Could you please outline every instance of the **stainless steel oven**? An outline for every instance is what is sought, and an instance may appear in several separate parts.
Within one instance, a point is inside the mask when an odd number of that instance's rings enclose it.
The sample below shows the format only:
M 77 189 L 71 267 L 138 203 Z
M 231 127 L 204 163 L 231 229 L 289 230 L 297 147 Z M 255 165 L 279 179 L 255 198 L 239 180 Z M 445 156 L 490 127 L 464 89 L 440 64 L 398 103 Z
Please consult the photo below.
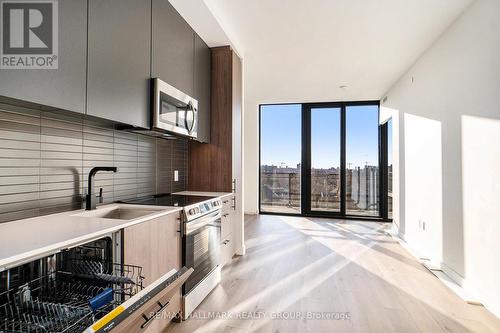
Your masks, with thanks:
M 185 224 L 184 250 L 183 254 L 184 258 L 183 262 L 186 267 L 192 267 L 194 270 L 193 274 L 189 277 L 183 287 L 183 294 L 185 295 L 192 291 L 195 287 L 219 265 L 220 244 L 221 230 L 221 211 L 219 210 Z
M 220 254 L 221 226 L 221 209 L 220 199 L 215 199 L 208 203 L 205 203 L 190 209 L 185 209 L 185 219 L 182 225 L 182 232 L 183 236 L 182 245 L 182 261 L 184 266 L 194 269 L 192 275 L 188 278 L 183 286 L 183 305 L 182 318 L 185 320 L 190 316 L 192 312 L 217 285 L 221 279 Z
M 216 286 L 220 281 L 221 277 L 220 254 L 221 232 L 221 218 L 222 202 L 220 198 L 191 195 L 167 194 L 159 194 L 157 195 L 129 200 L 124 203 L 134 204 L 182 207 L 181 233 L 182 237 L 182 265 L 191 270 L 191 274 L 187 279 L 182 289 L 182 319 L 187 319 L 193 311 Z
M 154 78 L 152 83 L 153 87 L 152 116 L 152 130 L 158 130 L 193 138 L 197 138 L 198 126 L 198 101 L 174 87 L 158 78 Z

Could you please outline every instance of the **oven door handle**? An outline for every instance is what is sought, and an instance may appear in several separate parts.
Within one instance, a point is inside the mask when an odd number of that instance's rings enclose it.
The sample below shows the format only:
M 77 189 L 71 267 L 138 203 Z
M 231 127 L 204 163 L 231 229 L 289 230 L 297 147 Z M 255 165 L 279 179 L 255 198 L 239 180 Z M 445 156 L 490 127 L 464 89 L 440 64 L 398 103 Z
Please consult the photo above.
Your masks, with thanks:
M 188 222 L 184 223 L 185 236 L 186 235 L 188 235 L 199 229 L 216 221 L 221 218 L 221 211 L 219 210 L 217 211 L 209 214 L 191 222 Z M 220 222 L 217 222 L 216 226 L 220 228 Z

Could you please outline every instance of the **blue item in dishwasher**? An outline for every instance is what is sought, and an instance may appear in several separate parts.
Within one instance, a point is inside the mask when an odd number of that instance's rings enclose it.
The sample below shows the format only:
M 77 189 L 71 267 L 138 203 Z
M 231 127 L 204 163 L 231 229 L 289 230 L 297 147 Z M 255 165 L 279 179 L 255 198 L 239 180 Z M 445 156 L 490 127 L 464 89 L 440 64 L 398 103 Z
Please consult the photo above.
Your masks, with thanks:
M 108 304 L 113 301 L 113 297 L 114 293 L 112 288 L 106 288 L 106 289 L 89 300 L 89 304 L 93 311 L 94 311 Z

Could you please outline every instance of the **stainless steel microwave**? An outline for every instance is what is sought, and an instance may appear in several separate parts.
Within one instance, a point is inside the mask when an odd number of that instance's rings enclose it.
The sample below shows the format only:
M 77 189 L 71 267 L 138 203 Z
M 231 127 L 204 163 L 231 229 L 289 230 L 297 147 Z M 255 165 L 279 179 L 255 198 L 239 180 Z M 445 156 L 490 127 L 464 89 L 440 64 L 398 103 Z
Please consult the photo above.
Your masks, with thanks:
M 158 78 L 153 78 L 153 85 L 152 118 L 152 129 L 164 131 L 174 134 L 185 136 L 193 138 L 197 138 L 198 126 L 198 101 L 174 87 L 163 81 Z

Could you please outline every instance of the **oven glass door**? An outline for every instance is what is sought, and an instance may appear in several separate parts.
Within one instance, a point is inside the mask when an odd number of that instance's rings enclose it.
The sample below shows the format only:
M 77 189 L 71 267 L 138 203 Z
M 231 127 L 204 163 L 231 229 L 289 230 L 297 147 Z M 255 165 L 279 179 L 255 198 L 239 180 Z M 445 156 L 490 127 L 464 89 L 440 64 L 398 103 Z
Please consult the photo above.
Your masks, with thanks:
M 183 239 L 183 265 L 189 268 L 193 268 L 194 271 L 184 284 L 183 289 L 183 295 L 187 294 L 213 270 L 219 265 L 220 245 L 220 233 L 221 223 L 220 212 L 216 212 L 210 217 L 204 217 L 186 223 L 185 232 Z

